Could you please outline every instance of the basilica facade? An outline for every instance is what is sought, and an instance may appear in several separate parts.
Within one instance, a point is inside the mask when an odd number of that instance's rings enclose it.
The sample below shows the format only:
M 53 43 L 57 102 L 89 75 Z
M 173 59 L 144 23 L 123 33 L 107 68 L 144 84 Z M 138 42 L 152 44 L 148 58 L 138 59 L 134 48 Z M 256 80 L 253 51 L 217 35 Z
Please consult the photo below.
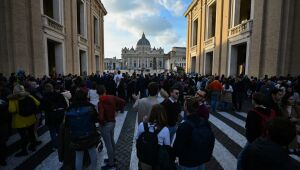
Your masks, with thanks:
M 135 50 L 133 47 L 129 48 L 126 47 L 122 49 L 122 53 L 121 55 L 123 64 L 123 68 L 129 70 L 137 70 L 154 71 L 161 72 L 167 69 L 168 65 L 168 55 L 164 55 L 164 49 L 160 48 L 151 48 L 151 45 L 143 32 L 141 39 L 139 40 L 138 41 Z

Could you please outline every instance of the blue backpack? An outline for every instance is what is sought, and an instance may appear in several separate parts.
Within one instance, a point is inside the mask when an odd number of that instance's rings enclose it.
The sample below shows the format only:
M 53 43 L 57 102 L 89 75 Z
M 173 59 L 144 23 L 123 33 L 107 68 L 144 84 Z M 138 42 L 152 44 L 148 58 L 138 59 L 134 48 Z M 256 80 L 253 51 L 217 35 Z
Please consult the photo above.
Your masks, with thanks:
M 71 140 L 75 141 L 85 139 L 95 135 L 95 133 L 97 133 L 94 120 L 92 120 L 92 116 L 91 113 L 93 112 L 93 108 L 90 106 L 82 106 L 80 107 L 73 107 L 69 109 L 66 113 L 66 119 L 68 126 L 69 124 L 70 134 Z

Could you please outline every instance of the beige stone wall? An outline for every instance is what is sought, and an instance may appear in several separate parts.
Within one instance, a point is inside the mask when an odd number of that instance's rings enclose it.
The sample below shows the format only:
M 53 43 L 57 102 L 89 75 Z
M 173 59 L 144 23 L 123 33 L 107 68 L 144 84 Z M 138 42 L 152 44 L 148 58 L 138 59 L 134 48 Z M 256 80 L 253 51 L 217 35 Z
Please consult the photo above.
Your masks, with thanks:
M 1 64 L 0 71 L 7 75 L 20 69 L 24 70 L 28 73 L 33 74 L 37 76 L 44 73 L 44 68 L 38 63 L 42 63 L 44 61 L 41 57 L 43 52 L 42 44 L 41 17 L 35 14 L 40 12 L 40 7 L 39 1 L 31 0 L 4 0 L 1 4 L 2 9 L 1 12 L 1 37 L 1 54 L 0 58 Z
M 300 36 L 298 36 L 300 31 L 300 2 L 296 0 L 291 0 L 287 1 L 281 0 L 252 0 L 253 6 L 251 15 L 249 23 L 253 22 L 249 32 L 241 32 L 236 36 L 229 38 L 229 31 L 233 28 L 230 24 L 232 19 L 231 12 L 231 2 L 235 0 L 215 0 L 217 15 L 216 13 L 215 40 L 214 49 L 206 49 L 204 43 L 206 39 L 205 35 L 207 27 L 207 16 L 208 4 L 211 4 L 214 0 L 194 0 L 190 5 L 185 14 L 187 22 L 187 47 L 186 54 L 187 64 L 186 71 L 191 72 L 191 56 L 197 56 L 196 72 L 203 74 L 205 64 L 204 62 L 205 52 L 213 50 L 214 54 L 212 74 L 222 74 L 229 75 L 228 71 L 231 65 L 228 65 L 230 57 L 230 42 L 233 46 L 238 43 L 242 43 L 247 42 L 250 50 L 247 52 L 248 58 L 245 59 L 248 61 L 247 74 L 260 77 L 266 74 L 271 75 L 285 75 L 289 74 L 296 75 L 300 73 L 300 59 L 299 55 L 300 51 Z M 196 15 L 199 21 L 198 30 L 198 44 L 196 48 L 191 46 L 192 30 L 192 23 L 195 18 Z M 195 10 L 198 6 L 200 8 Z
M 256 0 L 255 3 L 254 9 L 255 9 L 253 21 L 252 33 L 251 37 L 252 41 L 250 50 L 249 67 L 249 75 L 260 76 L 262 76 L 262 74 L 260 74 L 260 70 L 262 63 L 262 62 L 264 59 L 262 53 L 263 55 L 263 45 L 262 40 L 263 42 L 263 37 L 264 29 L 263 31 L 264 21 L 263 19 L 265 7 L 265 1 L 261 0 Z
M 293 11 L 295 12 L 293 18 L 294 21 L 293 30 L 291 30 L 293 39 L 291 45 L 292 46 L 290 50 L 291 50 L 290 56 L 291 56 L 290 62 L 288 63 L 290 66 L 291 67 L 287 68 L 287 72 L 293 75 L 299 75 L 300 73 L 300 35 L 300 13 L 300 3 L 298 0 L 294 0 L 294 6 L 293 4 L 294 9 Z
M 65 0 L 65 7 L 64 14 L 65 18 L 64 25 L 66 30 L 69 30 L 64 34 L 66 34 L 65 39 L 65 43 L 66 53 L 65 51 L 66 57 L 66 74 L 73 73 L 77 73 L 80 71 L 77 71 L 78 67 L 75 66 L 75 64 L 77 65 L 78 64 L 78 60 L 75 60 L 78 54 L 77 39 L 77 24 L 76 15 L 77 17 L 76 8 L 76 3 L 71 3 L 75 1 L 71 0 Z
M 25 70 L 25 72 L 39 77 L 44 75 L 48 72 L 45 67 L 47 66 L 47 47 L 45 47 L 47 41 L 46 36 L 51 38 L 53 32 L 48 30 L 46 34 L 43 24 L 41 7 L 40 0 L 4 0 L 0 4 L 0 71 L 6 75 L 21 69 Z M 88 57 L 88 74 L 95 73 L 96 71 L 96 62 L 99 62 L 100 72 L 104 71 L 104 41 L 103 18 L 107 13 L 101 1 L 95 0 L 83 0 L 86 4 L 87 34 L 87 42 L 85 46 Z M 56 34 L 56 36 L 60 36 L 60 41 L 63 45 L 63 55 L 65 58 L 65 73 L 79 74 L 79 46 L 77 30 L 77 5 L 75 0 L 62 0 L 63 16 L 63 33 Z M 97 48 L 94 43 L 94 35 L 93 14 L 97 14 L 99 21 L 99 44 Z M 99 57 L 99 61 L 96 61 L 96 50 Z
M 1 3 L 0 4 L 0 41 L 0 72 L 5 73 L 6 73 L 5 70 L 11 70 L 12 65 L 10 63 L 11 58 L 8 57 L 9 53 L 11 53 L 11 51 L 8 47 L 8 43 L 11 43 L 7 41 L 10 34 L 5 33 L 7 32 L 6 30 L 10 28 L 11 24 L 6 22 L 8 19 L 8 13 L 10 13 L 10 11 L 8 7 L 8 3 L 7 0 L 5 0 Z
M 279 44 L 280 38 L 280 33 L 281 18 L 282 12 L 281 8 L 283 4 L 283 0 L 272 0 L 272 2 L 268 1 L 265 1 L 266 5 L 265 4 L 264 17 L 265 17 L 264 24 L 264 29 L 263 50 L 264 48 L 263 54 L 264 58 L 262 61 L 262 65 L 260 68 L 262 73 L 273 75 L 277 75 L 277 68 L 279 63 L 278 62 L 279 52 L 280 48 Z
M 228 63 L 229 62 L 227 62 L 229 58 L 228 57 L 228 30 L 230 22 L 230 13 L 227 11 L 230 11 L 230 2 L 229 0 L 227 1 L 223 1 L 222 19 L 222 23 L 221 28 L 222 31 L 220 35 L 221 37 L 220 41 L 219 43 L 221 47 L 220 52 L 220 56 L 219 63 L 220 61 L 219 73 L 217 74 L 225 74 L 227 73 Z

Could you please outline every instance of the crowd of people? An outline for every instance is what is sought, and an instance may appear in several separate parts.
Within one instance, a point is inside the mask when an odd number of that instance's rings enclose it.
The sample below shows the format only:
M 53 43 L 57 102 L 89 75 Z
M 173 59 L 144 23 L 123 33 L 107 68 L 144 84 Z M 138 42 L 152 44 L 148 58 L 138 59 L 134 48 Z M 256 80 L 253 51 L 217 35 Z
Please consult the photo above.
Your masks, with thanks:
M 0 165 L 6 166 L 6 142 L 11 134 L 17 132 L 21 138 L 21 151 L 14 156 L 18 157 L 27 156 L 29 151 L 33 153 L 41 142 L 37 136 L 36 132 L 43 119 L 50 132 L 51 141 L 54 149 L 59 152 L 59 161 L 63 162 L 62 169 L 82 169 L 84 162 L 84 155 L 88 155 L 91 168 L 96 169 L 97 160 L 96 153 L 96 148 L 100 141 L 99 129 L 107 151 L 108 158 L 104 160 L 105 164 L 101 169 L 115 169 L 116 164 L 114 133 L 116 112 L 123 113 L 125 103 L 132 103 L 134 111 L 138 112 L 138 129 L 135 135 L 137 151 L 137 155 L 139 159 L 139 169 L 165 169 L 200 170 L 205 169 L 205 163 L 211 159 L 215 138 L 208 121 L 210 112 L 223 111 L 230 112 L 243 110 L 245 101 L 252 100 L 253 108 L 245 111 L 249 113 L 246 120 L 246 137 L 248 142 L 239 155 L 237 169 L 296 169 L 300 167 L 287 154 L 299 154 L 300 139 L 297 139 L 296 133 L 300 134 L 300 77 L 267 77 L 259 78 L 242 75 L 236 77 L 189 75 L 180 75 L 171 73 L 155 74 L 130 74 L 118 72 L 113 73 L 93 74 L 89 76 L 64 75 L 54 75 L 50 77 L 35 78 L 22 72 L 13 73 L 7 78 L 0 74 Z M 273 152 L 268 151 L 271 147 Z

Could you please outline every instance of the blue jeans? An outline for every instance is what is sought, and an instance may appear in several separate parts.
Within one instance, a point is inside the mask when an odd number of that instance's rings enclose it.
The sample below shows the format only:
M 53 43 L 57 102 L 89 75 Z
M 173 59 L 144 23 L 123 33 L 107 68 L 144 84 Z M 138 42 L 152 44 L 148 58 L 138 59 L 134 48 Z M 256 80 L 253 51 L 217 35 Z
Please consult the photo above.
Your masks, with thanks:
M 210 102 L 212 110 L 212 111 L 216 111 L 218 105 L 219 95 L 214 93 L 212 93 L 211 96 L 211 104 Z
M 245 164 L 245 155 L 246 157 L 245 153 L 247 152 L 245 152 L 248 148 L 250 144 L 248 141 L 246 144 L 239 154 L 237 158 L 237 170 L 243 170 L 243 168 Z
M 108 122 L 104 124 L 106 125 L 101 126 L 101 134 L 103 138 L 105 146 L 107 150 L 107 153 L 109 161 L 108 163 L 110 166 L 114 165 L 115 153 L 115 145 L 114 136 L 115 122 Z
M 93 147 L 89 149 L 88 150 L 89 154 L 91 163 L 90 168 L 92 170 L 96 170 L 97 164 L 97 158 L 96 149 L 97 148 Z M 76 155 L 76 170 L 83 170 L 83 161 L 84 151 L 75 151 Z
M 177 127 L 175 126 L 168 126 L 169 131 L 170 135 L 170 142 L 172 143 L 173 138 L 176 132 Z
M 202 164 L 202 165 L 195 167 L 187 167 L 180 165 L 179 166 L 179 170 L 205 170 L 205 164 Z

